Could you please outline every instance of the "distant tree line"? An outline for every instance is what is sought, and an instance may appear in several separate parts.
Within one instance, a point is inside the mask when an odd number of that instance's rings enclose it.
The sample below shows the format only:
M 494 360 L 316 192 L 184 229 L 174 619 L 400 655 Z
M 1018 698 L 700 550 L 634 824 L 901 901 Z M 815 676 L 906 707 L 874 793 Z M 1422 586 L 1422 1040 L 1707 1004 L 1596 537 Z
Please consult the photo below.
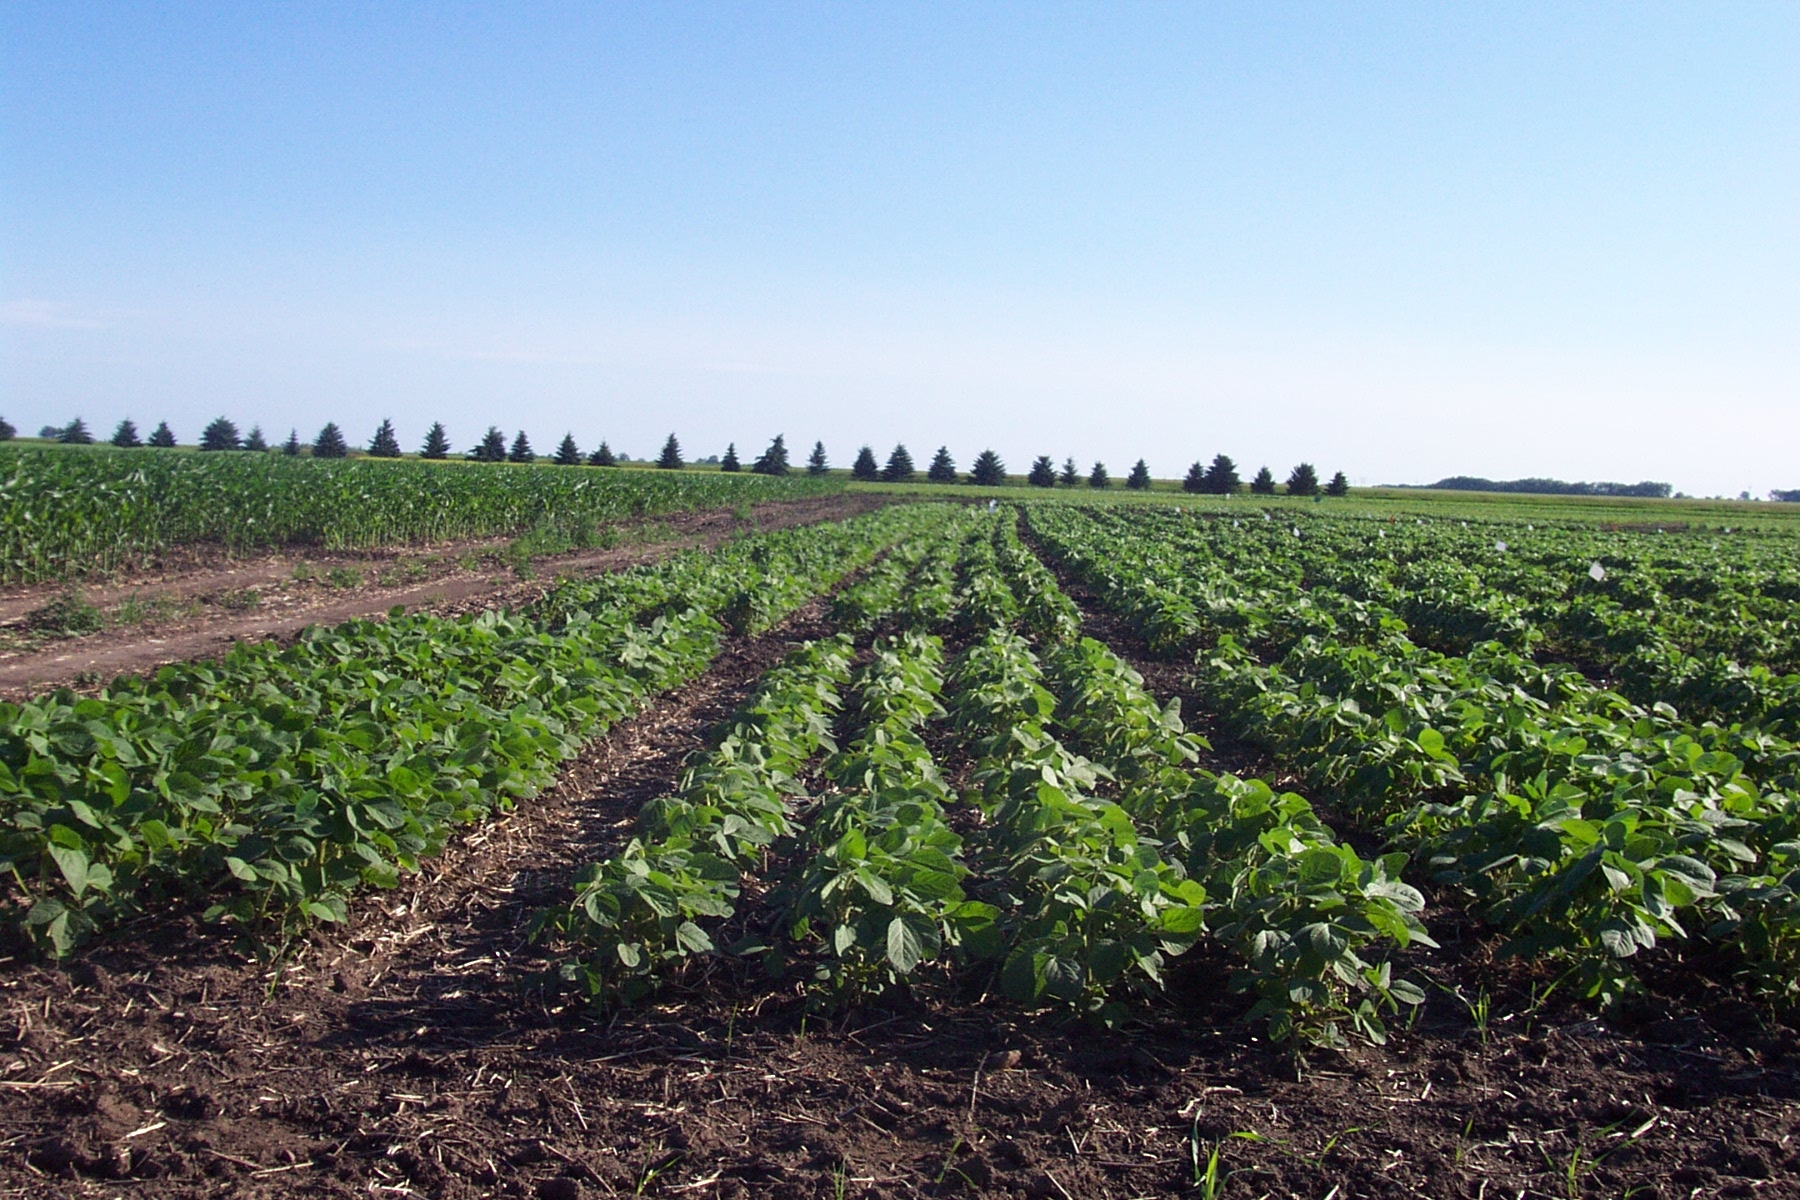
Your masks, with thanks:
M 1467 476 L 1453 476 L 1422 487 L 1432 489 L 1497 492 L 1505 493 L 1584 496 L 1670 498 L 1672 489 L 1669 483 L 1647 481 L 1631 484 L 1611 482 L 1568 482 L 1544 478 L 1531 478 L 1507 481 L 1499 481 Z
M 205 427 L 196 446 L 202 451 L 267 451 L 320 458 L 347 458 L 353 450 L 337 423 L 329 422 L 308 442 L 293 429 L 281 444 L 271 447 L 258 425 L 242 436 L 234 422 L 221 415 Z M 963 475 L 947 446 L 939 446 L 922 474 L 929 483 L 995 486 L 1009 482 L 1005 464 L 993 449 L 983 449 Z M 1069 456 L 1058 469 L 1049 455 L 1035 458 L 1024 480 L 1030 486 L 1108 489 L 1115 483 L 1105 463 L 1097 461 L 1085 471 Z M 860 482 L 915 483 L 921 475 L 907 446 L 897 443 L 882 464 L 869 444 L 860 447 L 849 471 Z M 462 457 L 475 462 L 534 463 L 539 457 L 522 429 L 509 440 L 499 426 L 491 426 Z M 777 435 L 748 468 L 751 473 L 782 477 L 798 469 L 815 476 L 831 471 L 824 442 L 816 440 L 802 469 L 792 464 L 784 435 Z M 1232 458 L 1221 453 L 1208 465 L 1195 461 L 1182 482 L 1184 492 L 1229 495 L 1245 489 Z M 632 461 L 604 441 L 586 454 L 568 431 L 548 459 L 558 466 L 612 466 Z M 1289 473 L 1284 490 L 1292 495 L 1346 495 L 1349 483 L 1341 470 L 1322 488 L 1313 465 L 1302 462 Z M 109 441 L 117 447 L 174 447 L 177 442 L 166 420 L 145 441 L 130 418 L 122 420 Z M 375 458 L 399 458 L 404 453 L 392 420 L 382 419 L 362 453 Z M 443 423 L 432 424 L 417 454 L 427 460 L 448 460 L 454 448 Z M 40 437 L 72 444 L 92 444 L 96 440 L 79 416 L 64 427 L 43 427 Z M 662 469 L 683 469 L 688 463 L 676 433 L 670 433 L 653 465 Z M 1149 490 L 1153 483 L 1146 460 L 1138 459 L 1122 482 L 1130 490 Z M 721 455 L 702 460 L 727 473 L 745 470 L 734 442 Z M 1247 485 L 1250 493 L 1274 495 L 1278 490 L 1271 470 L 1264 465 Z M 0 417 L 0 441 L 17 436 L 14 428 Z M 1619 485 L 1562 485 L 1562 487 L 1623 488 Z M 1645 493 L 1620 490 L 1590 493 L 1628 495 Z M 1474 486 L 1448 481 L 1433 486 Z M 1493 485 L 1503 490 L 1527 490 L 1506 485 Z

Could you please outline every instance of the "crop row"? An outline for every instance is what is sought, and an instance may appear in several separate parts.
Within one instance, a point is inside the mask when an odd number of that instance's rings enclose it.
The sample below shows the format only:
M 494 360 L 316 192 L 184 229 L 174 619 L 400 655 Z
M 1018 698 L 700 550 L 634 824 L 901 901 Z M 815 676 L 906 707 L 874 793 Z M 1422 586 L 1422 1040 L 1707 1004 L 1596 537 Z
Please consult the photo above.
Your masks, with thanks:
M 1313 787 L 1373 825 L 1509 936 L 1513 951 L 1558 956 L 1588 993 L 1609 1000 L 1634 987 L 1636 956 L 1667 938 L 1692 939 L 1730 947 L 1768 982 L 1789 988 L 1800 925 L 1800 816 L 1794 747 L 1766 732 L 1687 723 L 1666 704 L 1643 708 L 1566 667 L 1544 666 L 1496 641 L 1481 642 L 1460 656 L 1419 647 L 1393 609 L 1324 586 L 1284 589 L 1254 575 L 1241 581 L 1196 548 L 1233 534 L 1217 522 L 1199 539 L 1140 526 L 1130 551 L 1121 556 L 1117 533 L 1088 514 L 1034 512 L 1033 528 L 1065 563 L 1162 646 L 1199 653 L 1198 684 L 1212 706 L 1244 736 L 1303 772 Z M 1281 555 L 1254 531 L 1261 553 Z
M 258 929 L 344 919 L 346 896 L 360 885 L 387 886 L 439 849 L 453 829 L 535 794 L 563 759 L 656 693 L 704 671 L 729 631 L 757 632 L 872 559 L 888 544 L 946 520 L 943 509 L 919 507 L 739 539 L 717 553 L 687 553 L 659 564 L 560 587 L 534 610 L 453 619 L 418 616 L 311 629 L 292 645 L 239 645 L 219 663 L 165 667 L 150 679 L 123 679 L 94 698 L 59 693 L 20 705 L 0 704 L 0 871 L 12 920 L 47 951 L 62 955 L 89 933 L 176 894 L 212 903 L 208 915 Z
M 339 549 L 509 535 L 545 528 L 581 545 L 601 525 L 632 518 L 815 494 L 837 486 L 814 477 L 608 470 L 570 472 L 520 467 L 496 469 L 456 463 L 311 459 L 259 454 L 171 454 L 148 450 L 67 450 L 0 446 L 0 582 L 26 582 L 108 571 L 172 547 L 206 542 L 236 549 L 299 544 Z
M 1156 705 L 1133 672 L 1100 643 L 1078 637 L 1079 613 L 1017 535 L 1012 512 L 936 537 L 923 553 L 899 551 L 835 607 L 860 630 L 897 625 L 852 677 L 844 670 L 845 636 L 796 650 L 688 773 L 677 795 L 648 805 L 625 852 L 586 871 L 573 904 L 544 921 L 576 954 L 564 971 L 602 1001 L 638 997 L 668 960 L 713 953 L 721 929 L 735 953 L 757 953 L 778 973 L 802 972 L 820 1000 L 833 1003 L 915 980 L 928 965 L 991 970 L 999 991 L 1025 1004 L 1063 1003 L 1102 1021 L 1117 1021 L 1131 997 L 1160 988 L 1169 959 L 1210 937 L 1241 963 L 1236 979 L 1276 1036 L 1340 1043 L 1348 1027 L 1380 1039 L 1384 1014 L 1423 995 L 1392 973 L 1391 950 L 1429 940 L 1417 918 L 1424 900 L 1397 878 L 1404 856 L 1365 861 L 1335 840 L 1302 798 L 1196 766 L 1207 746 L 1183 728 L 1177 708 Z M 946 785 L 930 746 L 934 738 L 956 751 L 969 781 L 959 797 Z M 946 668 L 937 635 L 952 634 L 965 645 Z M 827 723 L 840 710 L 841 750 Z

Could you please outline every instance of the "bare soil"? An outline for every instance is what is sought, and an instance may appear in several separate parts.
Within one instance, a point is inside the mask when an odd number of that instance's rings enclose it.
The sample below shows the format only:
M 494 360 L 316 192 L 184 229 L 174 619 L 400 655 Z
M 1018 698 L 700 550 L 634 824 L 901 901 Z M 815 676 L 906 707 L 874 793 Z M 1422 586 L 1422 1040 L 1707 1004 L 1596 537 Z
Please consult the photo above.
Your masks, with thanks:
M 602 1020 L 543 984 L 548 963 L 521 933 L 532 910 L 567 898 L 575 869 L 617 848 L 640 804 L 674 786 L 681 764 L 793 640 L 825 633 L 816 605 L 773 633 L 733 643 L 712 672 L 587 748 L 550 792 L 464 838 L 404 888 L 360 903 L 350 927 L 320 937 L 274 969 L 169 913 L 112 936 L 67 970 L 13 960 L 0 966 L 0 1194 L 37 1197 L 514 1196 L 1010 1196 L 1078 1198 L 1208 1194 L 1200 1182 L 1216 1150 L 1218 1195 L 1244 1197 L 1800 1196 L 1800 1063 L 1793 1029 L 1746 1002 L 1713 962 L 1676 962 L 1651 982 L 1656 1002 L 1628 1026 L 1609 1025 L 1559 995 L 1531 1003 L 1548 978 L 1531 964 L 1496 960 L 1493 941 L 1448 909 L 1427 914 L 1446 949 L 1407 965 L 1434 986 L 1420 1019 L 1386 1046 L 1293 1060 L 1240 1021 L 1246 1002 L 1224 985 L 1230 965 L 1203 945 L 1179 964 L 1166 995 L 1119 1033 L 1020 1009 L 984 995 L 985 978 L 936 979 L 881 1006 L 823 1019 L 753 965 L 723 958 L 674 980 L 654 1003 Z M 1480 1023 L 1465 1002 L 1487 995 L 1492 1015 Z
M 57 686 L 92 688 L 121 675 L 144 675 L 167 663 L 219 658 L 238 641 L 289 640 L 308 626 L 383 615 L 395 608 L 451 613 L 520 605 L 540 597 L 557 579 L 582 577 L 655 560 L 683 549 L 715 546 L 745 530 L 778 528 L 852 516 L 887 503 L 885 497 L 843 494 L 759 505 L 742 518 L 729 509 L 671 515 L 619 527 L 616 545 L 533 559 L 526 578 L 506 560 L 504 539 L 337 554 L 287 552 L 234 560 L 215 548 L 194 548 L 147 565 L 143 572 L 82 589 L 81 598 L 102 611 L 106 629 L 74 637 L 45 635 L 33 629 L 34 615 L 66 593 L 66 588 L 37 585 L 0 590 L 0 698 L 15 700 Z

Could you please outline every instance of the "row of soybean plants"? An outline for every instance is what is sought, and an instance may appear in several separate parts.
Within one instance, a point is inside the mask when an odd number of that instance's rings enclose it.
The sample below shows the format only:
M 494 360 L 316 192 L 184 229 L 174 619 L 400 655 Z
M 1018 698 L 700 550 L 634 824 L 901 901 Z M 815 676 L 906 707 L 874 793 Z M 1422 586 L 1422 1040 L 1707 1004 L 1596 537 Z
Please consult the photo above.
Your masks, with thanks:
M 293 645 L 239 645 L 220 662 L 165 667 L 148 679 L 123 679 L 93 698 L 63 692 L 0 709 L 0 901 L 8 920 L 48 953 L 63 955 L 90 933 L 175 896 L 209 901 L 208 918 L 227 919 L 268 937 L 314 920 L 342 921 L 348 894 L 362 885 L 388 886 L 440 848 L 454 828 L 526 799 L 551 779 L 558 763 L 650 697 L 705 670 L 729 632 L 757 632 L 870 561 L 893 542 L 947 519 L 939 507 L 917 507 L 743 538 L 714 553 L 688 552 L 658 564 L 562 586 L 532 609 L 455 618 L 416 616 L 311 628 Z
M 1117 1022 L 1131 997 L 1160 988 L 1168 959 L 1210 936 L 1239 957 L 1238 979 L 1275 1035 L 1339 1044 L 1350 1030 L 1384 1037 L 1383 1013 L 1423 999 L 1417 987 L 1393 977 L 1387 951 L 1427 937 L 1417 919 L 1423 898 L 1398 879 L 1399 856 L 1365 862 L 1335 840 L 1302 798 L 1194 766 L 1206 749 L 1106 646 L 1078 636 L 1079 613 L 1017 537 L 1010 509 L 886 560 L 906 581 L 874 575 L 838 605 L 849 627 L 835 639 L 798 648 L 764 683 L 670 797 L 648 804 L 628 847 L 585 873 L 572 905 L 544 917 L 544 929 L 574 952 L 564 971 L 603 1003 L 643 995 L 672 961 L 713 953 L 722 930 L 735 953 L 756 953 L 778 974 L 803 974 L 820 1000 L 839 1002 L 913 981 L 927 968 L 969 968 L 1021 1003 L 1064 1003 L 1100 1021 Z M 960 798 L 947 786 L 925 735 L 934 728 L 969 770 Z M 887 627 L 863 666 L 851 670 L 854 633 Z M 959 836 L 948 813 L 960 801 L 975 815 Z M 943 635 L 963 646 L 946 662 Z
M 1460 654 L 1491 640 L 1544 661 L 1573 661 L 1611 677 L 1620 693 L 1641 704 L 1670 703 L 1690 719 L 1758 727 L 1791 741 L 1800 736 L 1800 539 L 1784 532 L 1729 530 L 1658 533 L 1524 523 L 1330 517 L 1188 521 L 1183 535 L 1205 545 L 1205 560 L 1230 580 L 1368 600 L 1406 621 L 1413 641 L 1447 653 Z
M 1495 639 L 1455 655 L 1427 649 L 1410 637 L 1407 621 L 1382 603 L 1308 582 L 1299 559 L 1316 526 L 1287 526 L 1270 536 L 1257 521 L 1200 523 L 1173 518 L 1115 520 L 1105 513 L 1031 510 L 1032 527 L 1051 553 L 1161 647 L 1196 654 L 1201 692 L 1238 733 L 1303 771 L 1311 786 L 1372 827 L 1509 936 L 1513 950 L 1561 959 L 1585 993 L 1609 1002 L 1635 989 L 1638 956 L 1670 938 L 1728 948 L 1763 984 L 1791 990 L 1800 940 L 1800 757 L 1790 743 L 1761 730 L 1688 722 L 1667 705 L 1640 706 L 1568 666 L 1545 665 Z M 1239 540 L 1228 555 L 1213 547 Z
M 0 447 L 0 582 L 28 582 L 110 571 L 171 547 L 206 542 L 240 550 L 293 544 L 342 549 L 508 535 L 549 527 L 579 542 L 598 526 L 631 518 L 819 494 L 839 486 L 818 478 L 597 469 L 572 471 L 411 461 L 325 460 L 268 455 L 188 454 L 102 448 Z

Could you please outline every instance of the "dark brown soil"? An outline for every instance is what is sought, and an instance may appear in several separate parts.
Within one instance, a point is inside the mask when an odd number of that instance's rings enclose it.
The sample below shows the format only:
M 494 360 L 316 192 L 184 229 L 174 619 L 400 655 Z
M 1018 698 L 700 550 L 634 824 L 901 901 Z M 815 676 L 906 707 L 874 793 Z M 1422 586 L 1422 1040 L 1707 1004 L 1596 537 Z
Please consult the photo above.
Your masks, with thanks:
M 1230 965 L 1203 945 L 1177 967 L 1166 998 L 1145 1005 L 1133 1026 L 1112 1034 L 986 997 L 982 977 L 933 981 L 885 1006 L 822 1019 L 751 966 L 725 959 L 676 980 L 653 1003 L 600 1022 L 537 983 L 547 964 L 520 932 L 530 911 L 564 897 L 574 869 L 616 847 L 640 803 L 674 785 L 682 761 L 792 640 L 823 633 L 815 606 L 776 632 L 734 644 L 711 673 L 588 749 L 550 793 L 473 833 L 400 890 L 362 903 L 350 928 L 318 940 L 279 971 L 237 956 L 226 943 L 167 916 L 109 938 L 70 969 L 0 963 L 0 1194 L 38 1197 L 373 1196 L 831 1196 L 980 1195 L 1080 1198 L 1208 1194 L 1197 1182 L 1217 1151 L 1219 1195 L 1241 1197 L 1800 1196 L 1800 1080 L 1794 1035 L 1691 964 L 1655 982 L 1659 1006 L 1625 1031 L 1556 996 L 1533 1008 L 1529 990 L 1546 982 L 1529 964 L 1496 962 L 1491 943 L 1452 913 L 1429 914 L 1446 948 L 1408 967 L 1435 985 L 1419 1021 L 1387 1046 L 1292 1061 L 1239 1021 L 1246 1004 L 1223 985 Z M 1460 999 L 1493 998 L 1492 1018 L 1479 1027 Z
M 385 614 L 395 607 L 454 613 L 518 605 L 537 598 L 556 580 L 620 569 L 693 547 L 712 547 L 746 529 L 772 529 L 852 516 L 889 502 L 881 496 L 839 494 L 796 501 L 759 504 L 743 519 L 727 509 L 673 515 L 625 527 L 619 545 L 534 559 L 530 578 L 523 578 L 499 556 L 507 543 L 492 540 L 354 554 L 276 554 L 249 560 L 226 560 L 199 550 L 131 579 L 84 590 L 83 599 L 114 614 L 135 599 L 152 613 L 148 618 L 79 637 L 33 636 L 30 616 L 62 592 L 39 585 L 0 592 L 0 699 L 18 699 L 57 686 L 95 687 L 123 674 L 145 674 L 164 664 L 217 658 L 237 642 L 292 638 L 307 626 Z

